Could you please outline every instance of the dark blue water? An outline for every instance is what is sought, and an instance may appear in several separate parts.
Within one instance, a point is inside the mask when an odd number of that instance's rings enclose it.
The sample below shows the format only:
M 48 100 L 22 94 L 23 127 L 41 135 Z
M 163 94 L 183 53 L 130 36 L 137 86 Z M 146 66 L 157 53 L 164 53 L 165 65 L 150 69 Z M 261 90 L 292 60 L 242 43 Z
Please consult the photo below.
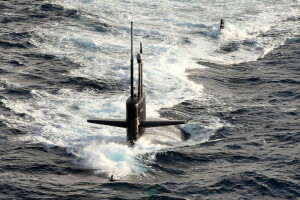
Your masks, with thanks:
M 17 112 L 4 103 L 12 101 L 17 108 L 19 102 L 26 102 L 33 99 L 32 90 L 41 90 L 56 96 L 63 87 L 80 92 L 90 89 L 103 93 L 120 93 L 128 88 L 116 81 L 95 80 L 83 77 L 69 76 L 68 71 L 80 68 L 80 64 L 57 56 L 41 52 L 32 42 L 31 38 L 36 37 L 35 27 L 51 22 L 69 21 L 76 23 L 79 17 L 78 11 L 53 4 L 49 4 L 41 0 L 11 0 L 9 1 L 0 1 L 0 63 L 0 114 L 1 118 L 0 125 L 0 199 L 205 199 L 300 199 L 300 46 L 299 36 L 284 41 L 285 43 L 258 60 L 225 66 L 203 60 L 196 62 L 208 68 L 202 69 L 191 69 L 187 70 L 189 79 L 204 86 L 205 93 L 211 97 L 205 103 L 196 98 L 184 101 L 170 108 L 163 108 L 158 112 L 162 117 L 171 118 L 194 119 L 196 115 L 199 123 L 204 127 L 213 117 L 227 124 L 215 130 L 206 142 L 193 145 L 184 145 L 156 153 L 155 158 L 151 163 L 145 161 L 148 169 L 144 174 L 126 176 L 115 182 L 110 182 L 107 176 L 90 167 L 81 164 L 80 158 L 66 148 L 56 145 L 50 147 L 40 142 L 30 142 L 19 139 L 34 134 L 34 129 L 28 129 L 26 122 L 15 127 L 10 124 L 10 118 L 28 121 L 32 120 L 32 127 L 39 127 L 38 122 L 26 113 Z M 225 54 L 236 51 L 242 43 L 231 43 L 220 50 Z M 100 32 L 109 29 L 109 25 L 96 24 Z M 143 154 L 139 159 L 141 163 L 149 155 Z M 289 19 L 299 23 L 299 17 Z

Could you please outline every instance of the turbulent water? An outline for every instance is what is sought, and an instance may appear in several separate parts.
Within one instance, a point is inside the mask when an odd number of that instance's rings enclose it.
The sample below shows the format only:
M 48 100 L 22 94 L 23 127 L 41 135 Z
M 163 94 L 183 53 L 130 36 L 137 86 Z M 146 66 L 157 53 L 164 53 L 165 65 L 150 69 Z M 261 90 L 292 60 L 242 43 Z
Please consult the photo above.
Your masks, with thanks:
M 0 5 L 0 61 L 0 144 L 1 148 L 0 177 L 0 199 L 296 199 L 300 197 L 300 0 L 227 1 L 167 0 L 144 1 L 134 0 L 54 0 L 50 1 L 36 0 L 1 0 Z M 130 21 L 134 21 L 134 53 L 139 51 L 139 42 L 143 42 L 144 74 L 144 86 L 147 97 L 147 118 L 187 120 L 187 124 L 177 127 L 150 128 L 133 148 L 126 146 L 126 129 L 89 124 L 85 121 L 90 118 L 125 118 L 125 102 L 129 95 L 130 35 Z M 225 19 L 225 29 L 220 32 L 219 23 L 221 18 Z M 116 181 L 111 183 L 108 178 L 113 174 Z

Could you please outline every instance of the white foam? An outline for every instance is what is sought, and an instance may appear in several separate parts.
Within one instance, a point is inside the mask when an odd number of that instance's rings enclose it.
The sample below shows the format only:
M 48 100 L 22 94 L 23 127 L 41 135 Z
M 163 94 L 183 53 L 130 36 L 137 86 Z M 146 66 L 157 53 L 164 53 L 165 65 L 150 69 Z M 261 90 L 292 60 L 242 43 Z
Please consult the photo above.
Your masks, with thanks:
M 87 119 L 96 117 L 107 118 L 124 118 L 125 114 L 125 102 L 126 96 L 122 94 L 111 96 L 103 96 L 91 91 L 79 92 L 68 89 L 62 89 L 58 95 L 47 94 L 47 92 L 34 90 L 31 92 L 33 99 L 26 101 L 1 100 L 6 107 L 10 108 L 14 112 L 9 116 L 0 116 L 0 118 L 10 127 L 21 129 L 28 134 L 19 138 L 20 140 L 38 143 L 42 143 L 49 148 L 56 146 L 63 147 L 81 159 L 81 163 L 85 166 L 96 170 L 95 172 L 106 173 L 109 177 L 111 173 L 120 178 L 127 175 L 134 175 L 143 173 L 147 169 L 147 165 L 141 164 L 149 162 L 154 159 L 153 154 L 143 158 L 142 162 L 138 159 L 140 155 L 151 152 L 155 154 L 156 151 L 180 145 L 182 141 L 179 134 L 174 134 L 173 130 L 163 129 L 154 130 L 149 130 L 149 135 L 138 141 L 134 148 L 128 147 L 126 143 L 126 133 L 125 129 L 93 125 L 86 122 Z M 26 114 L 26 118 L 20 117 L 16 114 Z M 157 142 L 159 137 L 159 143 Z
M 140 171 L 139 165 L 135 157 L 135 153 L 129 148 L 125 145 L 120 144 L 111 142 L 112 143 L 98 143 L 94 141 L 90 144 L 84 147 L 82 155 L 87 166 L 93 169 L 99 170 L 102 173 L 113 174 L 118 176 L 117 178 L 123 177 L 129 174 L 135 174 Z
M 135 0 L 122 2 L 95 0 L 92 4 L 79 1 L 64 0 L 57 2 L 65 6 L 72 5 L 105 20 L 111 24 L 118 26 L 125 24 L 132 20 L 138 23 L 138 27 L 145 31 L 141 31 L 142 35 L 148 34 L 151 37 L 155 38 L 160 37 L 164 42 L 171 43 L 178 43 L 181 37 L 192 37 L 191 40 L 194 45 L 188 47 L 193 50 L 198 58 L 222 64 L 228 64 L 244 62 L 255 60 L 263 56 L 272 49 L 282 44 L 287 36 L 299 33 L 299 23 L 287 20 L 290 17 L 295 17 L 299 16 L 299 0 L 287 2 L 283 0 L 273 1 L 260 1 L 250 2 L 245 0 L 236 2 L 231 2 L 225 1 L 221 2 L 209 1 L 168 1 L 142 2 Z M 232 41 L 242 41 L 245 40 L 250 40 L 254 41 L 256 45 L 250 48 L 246 46 L 241 47 L 240 50 L 229 54 L 219 53 L 215 50 L 220 48 L 224 43 Z M 199 31 L 206 31 L 208 35 L 216 37 L 221 42 L 217 42 L 201 35 L 190 34 Z M 219 39 L 219 20 L 225 17 L 225 29 Z M 275 32 L 285 33 L 282 35 L 271 36 Z M 124 18 L 124 14 L 131 17 Z M 207 26 L 207 29 L 203 28 L 198 28 Z M 154 34 L 159 32 L 159 36 Z M 270 36 L 265 36 L 266 32 Z

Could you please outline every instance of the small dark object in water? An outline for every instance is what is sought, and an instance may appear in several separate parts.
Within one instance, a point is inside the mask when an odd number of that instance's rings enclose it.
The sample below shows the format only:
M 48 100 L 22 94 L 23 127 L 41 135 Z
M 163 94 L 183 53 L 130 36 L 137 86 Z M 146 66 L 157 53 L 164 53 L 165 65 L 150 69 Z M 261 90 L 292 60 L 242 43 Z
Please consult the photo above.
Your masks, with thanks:
M 114 180 L 113 173 L 110 178 L 110 181 L 113 182 L 114 182 Z
M 226 20 L 222 19 L 220 21 L 220 30 L 224 29 L 225 27 L 225 21 Z

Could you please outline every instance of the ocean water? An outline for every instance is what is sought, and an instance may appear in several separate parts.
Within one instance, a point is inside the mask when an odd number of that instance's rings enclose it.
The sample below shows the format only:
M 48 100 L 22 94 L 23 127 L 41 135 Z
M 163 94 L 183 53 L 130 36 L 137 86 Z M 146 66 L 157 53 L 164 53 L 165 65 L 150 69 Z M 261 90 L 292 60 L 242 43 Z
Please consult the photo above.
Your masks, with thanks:
M 150 1 L 128 0 L 121 1 L 111 0 L 10 0 L 0 2 L 0 131 L 1 160 L 0 165 L 0 199 L 296 199 L 300 198 L 300 30 L 300 0 L 223 1 L 195 0 Z M 144 86 L 147 97 L 147 118 L 188 120 L 185 125 L 149 129 L 133 148 L 126 146 L 126 129 L 89 124 L 85 121 L 90 118 L 125 118 L 125 101 L 129 95 L 130 35 L 130 21 L 134 21 L 134 53 L 139 52 L 139 43 L 143 42 L 144 74 Z M 225 30 L 219 31 L 220 19 L 225 19 Z M 114 183 L 109 181 L 111 174 L 115 179 Z

